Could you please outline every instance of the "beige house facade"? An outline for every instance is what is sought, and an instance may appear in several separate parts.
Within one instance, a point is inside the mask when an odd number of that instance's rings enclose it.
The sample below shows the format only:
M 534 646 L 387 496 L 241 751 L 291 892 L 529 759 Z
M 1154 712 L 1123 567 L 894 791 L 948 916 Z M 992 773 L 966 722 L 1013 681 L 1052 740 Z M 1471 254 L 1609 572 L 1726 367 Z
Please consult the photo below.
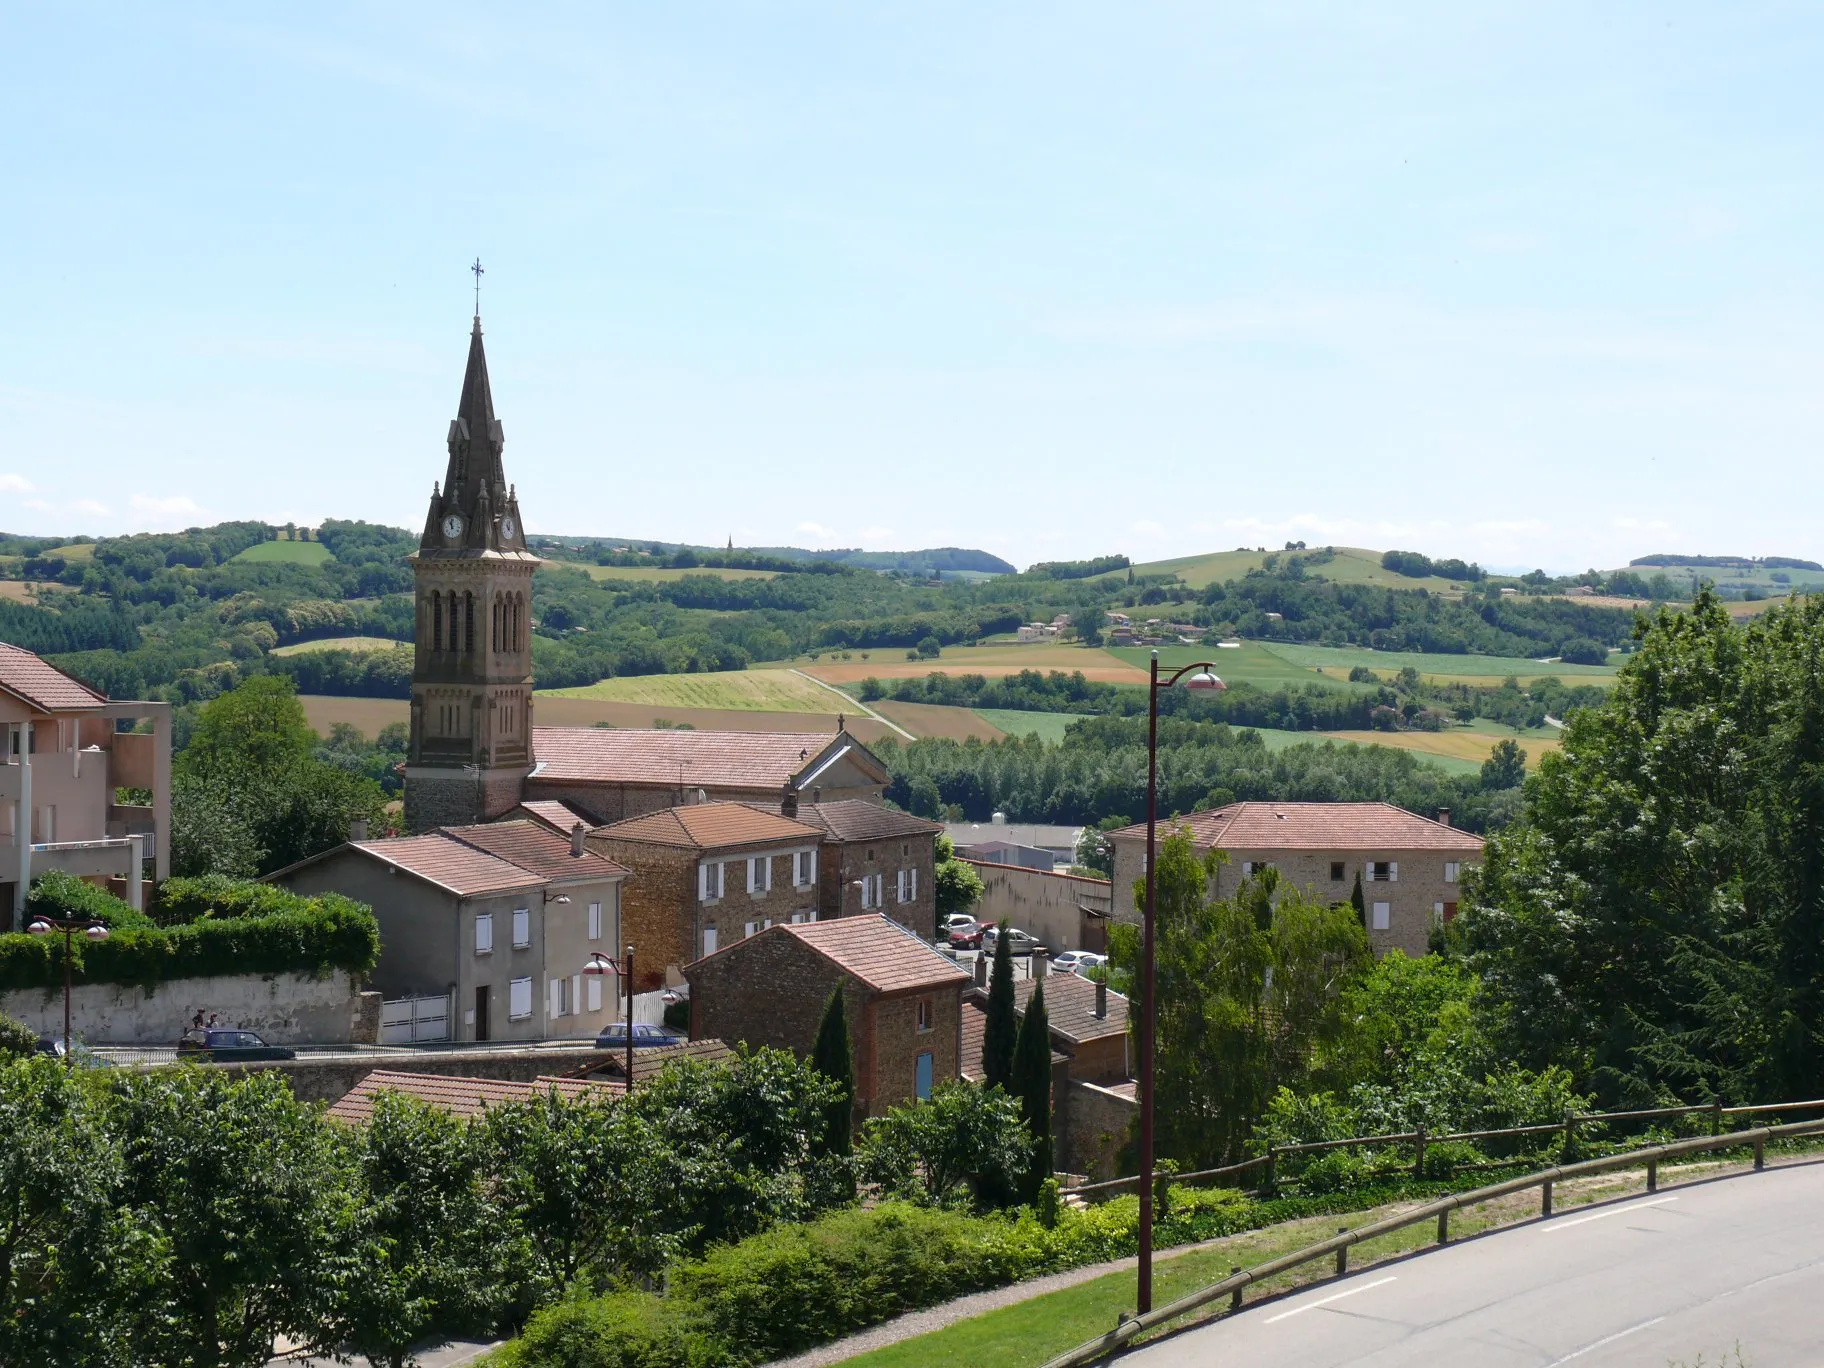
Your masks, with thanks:
M 1377 956 L 1397 948 L 1412 956 L 1426 954 L 1431 926 L 1456 917 L 1464 870 L 1482 862 L 1483 839 L 1448 825 L 1448 812 L 1433 820 L 1384 803 L 1283 803 L 1241 802 L 1158 825 L 1161 841 L 1177 826 L 1188 828 L 1198 851 L 1221 850 L 1228 859 L 1209 884 L 1212 899 L 1232 896 L 1244 880 L 1270 865 L 1281 881 L 1327 902 L 1349 901 L 1358 873 L 1362 882 L 1366 931 Z M 1113 917 L 1138 922 L 1133 890 L 1144 874 L 1145 826 L 1137 825 L 1110 834 L 1113 851 Z
M 53 869 L 104 883 L 134 906 L 142 906 L 145 877 L 163 880 L 170 871 L 171 711 L 167 702 L 110 700 L 26 650 L 0 642 L 0 929 L 18 929 L 31 879 Z M 143 790 L 149 802 L 124 804 L 117 801 L 121 789 Z M 145 724 L 146 730 L 120 731 L 121 724 Z

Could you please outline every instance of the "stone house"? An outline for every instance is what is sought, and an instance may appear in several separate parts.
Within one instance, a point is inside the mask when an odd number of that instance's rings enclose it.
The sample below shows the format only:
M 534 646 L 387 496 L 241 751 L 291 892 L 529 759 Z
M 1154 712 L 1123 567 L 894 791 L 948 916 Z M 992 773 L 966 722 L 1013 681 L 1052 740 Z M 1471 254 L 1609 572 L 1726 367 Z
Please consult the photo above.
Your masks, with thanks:
M 1053 973 L 1037 978 L 1016 979 L 1014 983 L 1016 1010 L 1022 1017 L 1038 983 L 1044 984 L 1047 1019 L 1053 1048 L 1069 1060 L 1068 1073 L 1070 1079 L 1103 1084 L 1118 1083 L 1133 1077 L 1128 1026 L 1128 1000 L 1121 994 L 1110 991 L 1105 983 L 1096 983 L 1075 974 Z
M 873 912 L 882 913 L 928 940 L 936 934 L 935 872 L 936 838 L 942 826 L 897 810 L 856 799 L 799 804 L 789 795 L 781 810 L 787 815 L 824 833 L 820 862 L 818 909 L 820 919 L 852 916 Z
M 1395 948 L 1416 956 L 1427 952 L 1430 926 L 1456 916 L 1463 869 L 1481 862 L 1484 840 L 1450 826 L 1448 809 L 1431 820 L 1385 803 L 1289 803 L 1239 802 L 1158 825 L 1162 842 L 1177 824 L 1189 828 L 1197 851 L 1222 850 L 1229 860 L 1209 884 L 1211 898 L 1231 897 L 1247 877 L 1270 865 L 1282 881 L 1332 903 L 1349 900 L 1357 873 L 1361 875 L 1369 940 L 1377 956 Z M 1112 833 L 1114 918 L 1139 922 L 1133 890 L 1144 872 L 1145 826 L 1137 825 Z
M 450 995 L 450 1039 L 469 1041 L 592 1037 L 621 1014 L 619 979 L 581 973 L 591 954 L 618 955 L 625 939 L 620 902 L 627 869 L 529 820 L 441 829 L 423 835 L 351 842 L 276 872 L 267 878 L 302 894 L 335 891 L 372 906 L 379 924 L 382 953 L 370 981 L 388 999 Z
M 868 914 L 823 921 L 779 925 L 724 947 L 684 968 L 691 990 L 691 1038 L 718 1037 L 726 1041 L 787 1048 L 804 1057 L 812 1050 L 827 999 L 841 986 L 853 1046 L 858 1117 L 877 1116 L 960 1075 L 962 1044 L 961 998 L 970 976 L 953 962 L 884 915 Z
M 635 947 L 640 990 L 678 982 L 684 965 L 779 923 L 810 922 L 818 916 L 821 829 L 741 802 L 713 802 L 664 809 L 594 829 L 585 836 L 587 847 L 633 872 L 623 902 L 625 941 Z
M 171 706 L 167 701 L 112 701 L 29 651 L 0 642 L 0 929 L 18 929 L 31 879 L 52 869 L 108 884 L 135 908 L 143 902 L 145 864 L 150 860 L 157 881 L 170 874 Z M 147 804 L 124 804 L 117 801 L 120 788 L 146 790 Z M 120 723 L 149 720 L 148 732 L 121 732 Z

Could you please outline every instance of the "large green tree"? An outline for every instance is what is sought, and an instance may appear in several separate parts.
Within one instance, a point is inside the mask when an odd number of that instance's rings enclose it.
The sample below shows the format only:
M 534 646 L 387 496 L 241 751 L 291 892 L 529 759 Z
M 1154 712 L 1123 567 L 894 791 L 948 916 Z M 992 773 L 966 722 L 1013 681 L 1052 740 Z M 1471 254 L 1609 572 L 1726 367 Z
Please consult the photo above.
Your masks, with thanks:
M 1017 1189 L 1020 1199 L 1028 1204 L 1036 1199 L 1040 1185 L 1052 1174 L 1052 1065 L 1048 1015 L 1044 998 L 1044 980 L 1038 980 L 1020 1021 L 1009 1088 L 1020 1104 L 1021 1117 L 1031 1137 L 1031 1159 Z
M 1238 1158 L 1244 1140 L 1280 1086 L 1298 1087 L 1323 1049 L 1346 1027 L 1341 992 L 1371 964 L 1366 934 L 1352 908 L 1327 906 L 1295 888 L 1281 887 L 1273 869 L 1245 882 L 1233 898 L 1210 901 L 1207 888 L 1224 858 L 1219 850 L 1200 857 L 1186 828 L 1179 826 L 1162 839 L 1156 866 L 1157 967 L 1156 1120 L 1159 1150 L 1190 1167 L 1209 1167 Z M 1137 935 L 1111 936 L 1111 950 L 1123 978 L 1132 979 L 1139 947 Z
M 988 999 L 986 1008 L 981 1066 L 985 1084 L 1010 1088 L 1018 1028 L 1013 981 L 1013 957 L 1007 921 L 1000 923 L 990 975 Z
M 1464 929 L 1502 1045 L 1526 1064 L 1565 1063 L 1609 1104 L 1718 1095 L 1737 1102 L 1813 1095 L 1824 1076 L 1824 598 L 1808 597 L 1738 627 L 1713 595 L 1704 591 L 1687 614 L 1662 613 L 1647 627 L 1607 702 L 1570 715 L 1561 753 L 1545 755 L 1528 786 L 1524 820 L 1492 840 Z
M 1021 1119 L 1019 1102 L 1001 1090 L 961 1080 L 936 1085 L 930 1098 L 896 1107 L 866 1123 L 858 1157 L 863 1176 L 883 1193 L 931 1205 L 1001 1206 L 1017 1191 L 1031 1163 L 1031 1136 Z
M 983 897 L 984 884 L 973 867 L 955 856 L 953 843 L 949 835 L 939 834 L 936 838 L 936 860 L 934 878 L 934 897 L 936 912 L 940 926 L 945 916 L 968 912 Z
M 378 783 L 315 756 L 317 741 L 288 678 L 258 675 L 205 705 L 173 771 L 173 865 L 178 874 L 220 873 L 243 878 L 267 873 L 346 841 L 352 820 L 365 819 L 377 835 L 385 821 L 385 794 Z

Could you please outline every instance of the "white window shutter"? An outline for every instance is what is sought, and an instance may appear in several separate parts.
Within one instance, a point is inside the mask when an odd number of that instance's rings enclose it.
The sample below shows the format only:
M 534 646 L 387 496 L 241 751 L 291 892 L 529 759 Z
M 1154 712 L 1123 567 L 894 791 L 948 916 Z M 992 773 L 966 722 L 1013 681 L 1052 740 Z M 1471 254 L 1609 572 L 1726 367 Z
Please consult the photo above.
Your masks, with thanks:
M 699 864 L 699 901 L 707 901 L 710 897 L 709 889 L 710 883 L 710 865 L 706 862 Z
M 587 978 L 587 1008 L 589 1012 L 596 1012 L 602 1009 L 602 980 L 600 976 L 592 975 Z
M 555 1018 L 561 1015 L 561 980 L 550 979 L 547 986 L 547 1018 Z
M 912 901 L 916 901 L 918 897 L 918 870 L 914 866 L 909 872 L 910 898 Z
M 1391 862 L 1389 865 L 1389 880 L 1396 883 L 1398 879 L 1398 862 Z
M 703 941 L 703 952 L 705 956 L 714 953 L 717 948 L 717 929 L 713 927 L 704 928 L 702 935 Z
M 598 902 L 593 902 L 588 905 L 587 938 L 592 941 L 601 939 L 602 933 L 602 904 Z
M 492 938 L 492 914 L 478 914 L 475 923 L 475 949 L 477 953 L 490 953 L 493 947 Z

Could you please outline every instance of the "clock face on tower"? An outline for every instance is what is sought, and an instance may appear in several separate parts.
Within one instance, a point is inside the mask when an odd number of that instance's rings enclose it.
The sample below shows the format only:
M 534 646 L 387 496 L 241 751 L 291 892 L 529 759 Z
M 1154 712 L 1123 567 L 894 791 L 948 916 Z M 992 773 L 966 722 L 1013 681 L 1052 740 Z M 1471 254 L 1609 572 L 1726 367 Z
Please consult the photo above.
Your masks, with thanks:
M 452 513 L 443 518 L 442 529 L 446 537 L 455 538 L 461 534 L 463 526 L 463 521 L 459 514 Z
M 502 519 L 500 526 L 502 536 L 507 539 L 513 538 L 515 534 L 515 522 L 511 515 Z

